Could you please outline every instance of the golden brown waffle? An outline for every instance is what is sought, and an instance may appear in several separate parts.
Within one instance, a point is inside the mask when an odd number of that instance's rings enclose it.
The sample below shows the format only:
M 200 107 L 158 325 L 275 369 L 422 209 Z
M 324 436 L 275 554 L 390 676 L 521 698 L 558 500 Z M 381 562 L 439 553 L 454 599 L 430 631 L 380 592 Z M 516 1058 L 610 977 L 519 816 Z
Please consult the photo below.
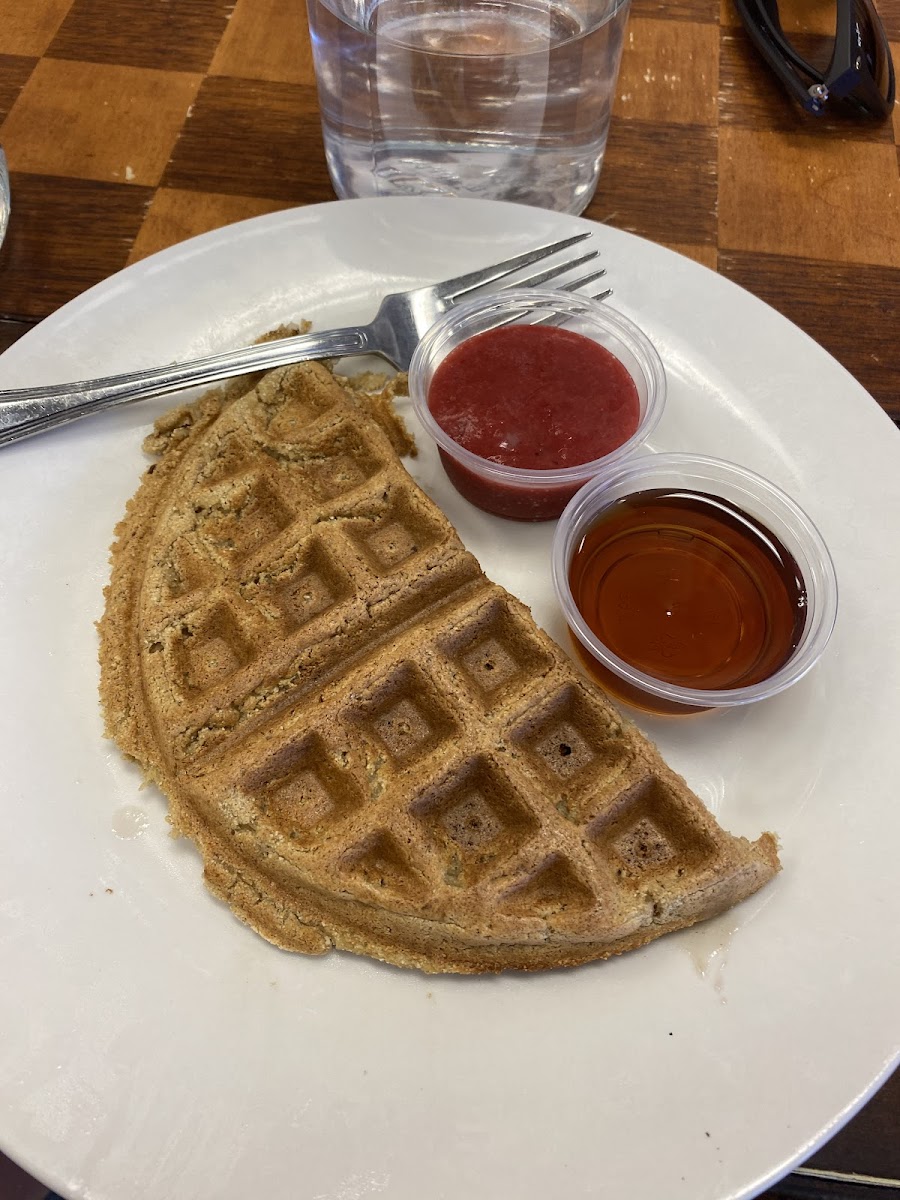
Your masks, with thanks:
M 476 972 L 571 965 L 621 952 L 721 911 L 755 891 L 779 869 L 775 841 L 768 833 L 754 843 L 728 835 L 646 740 L 537 628 L 525 606 L 486 578 L 445 517 L 406 473 L 395 450 L 404 444 L 383 403 L 374 411 L 316 364 L 271 373 L 246 394 L 215 395 L 162 421 L 151 444 L 158 453 L 119 527 L 101 632 L 102 697 L 108 732 L 168 796 L 171 823 L 200 846 L 209 888 L 266 938 L 288 949 L 320 954 L 334 946 L 429 971 Z

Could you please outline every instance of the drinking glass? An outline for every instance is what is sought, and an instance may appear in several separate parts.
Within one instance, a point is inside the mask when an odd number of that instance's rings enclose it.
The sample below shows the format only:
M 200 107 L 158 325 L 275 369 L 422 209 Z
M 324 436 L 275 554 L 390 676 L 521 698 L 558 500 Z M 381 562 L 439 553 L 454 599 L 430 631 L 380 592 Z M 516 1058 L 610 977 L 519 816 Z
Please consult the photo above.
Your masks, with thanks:
M 334 188 L 341 198 L 430 194 L 515 201 L 574 214 L 584 210 L 595 190 L 606 146 L 629 0 L 307 0 L 326 156 Z

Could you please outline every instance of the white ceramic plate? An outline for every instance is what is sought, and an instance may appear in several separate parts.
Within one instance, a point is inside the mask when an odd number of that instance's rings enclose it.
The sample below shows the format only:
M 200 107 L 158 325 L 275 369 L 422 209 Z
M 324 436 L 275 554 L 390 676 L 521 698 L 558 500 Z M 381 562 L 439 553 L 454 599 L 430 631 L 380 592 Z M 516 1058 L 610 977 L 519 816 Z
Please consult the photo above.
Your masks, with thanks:
M 834 554 L 842 592 L 838 628 L 822 663 L 794 690 L 749 710 L 680 721 L 642 722 L 730 830 L 753 836 L 770 827 L 782 836 L 784 871 L 763 893 L 721 919 L 605 964 L 540 975 L 479 979 L 429 978 L 338 953 L 317 960 L 284 954 L 261 940 L 204 891 L 196 852 L 168 837 L 163 801 L 100 735 L 95 633 L 113 528 L 142 471 L 141 437 L 168 400 L 113 412 L 0 452 L 0 658 L 3 682 L 0 903 L 0 1144 L 63 1195 L 101 1200 L 363 1200 L 546 1200 L 549 1196 L 705 1200 L 752 1196 L 807 1155 L 858 1107 L 897 1058 L 900 999 L 897 766 L 900 437 L 874 401 L 823 351 L 761 302 L 690 261 L 613 229 L 594 225 L 620 308 L 645 326 L 669 371 L 670 401 L 653 446 L 726 456 L 760 471 L 792 493 L 817 521 Z M 381 292 L 449 276 L 590 225 L 525 207 L 429 198 L 327 204 L 260 218 L 190 241 L 124 271 L 49 318 L 0 359 L 0 386 L 59 381 L 163 362 L 244 343 L 280 321 L 309 314 L 320 327 L 369 317 Z M 550 528 L 512 526 L 471 510 L 447 485 L 430 451 L 413 468 L 494 576 L 525 599 L 552 634 L 564 636 L 551 594 L 547 556 Z

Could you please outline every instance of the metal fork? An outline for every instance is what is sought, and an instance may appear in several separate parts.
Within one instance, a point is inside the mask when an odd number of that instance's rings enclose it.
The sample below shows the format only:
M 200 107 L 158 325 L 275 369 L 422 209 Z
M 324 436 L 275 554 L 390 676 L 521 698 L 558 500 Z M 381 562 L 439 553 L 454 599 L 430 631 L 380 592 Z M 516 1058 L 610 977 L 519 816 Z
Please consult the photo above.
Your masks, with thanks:
M 11 206 L 10 188 L 7 162 L 4 149 L 0 145 L 0 245 L 5 238 L 9 221 Z
M 205 385 L 256 371 L 314 359 L 374 354 L 381 356 L 398 369 L 407 369 L 418 341 L 437 318 L 465 296 L 511 276 L 592 236 L 589 231 L 544 245 L 504 261 L 443 282 L 384 297 L 373 320 L 366 325 L 293 336 L 239 350 L 216 354 L 188 362 L 74 383 L 0 391 L 0 447 L 110 407 L 173 392 L 196 385 Z M 530 275 L 499 286 L 531 287 L 549 282 L 597 257 L 596 249 L 575 258 L 567 257 Z M 560 289 L 573 291 L 605 275 L 603 268 L 563 284 Z M 602 299 L 609 295 L 609 289 L 593 298 Z

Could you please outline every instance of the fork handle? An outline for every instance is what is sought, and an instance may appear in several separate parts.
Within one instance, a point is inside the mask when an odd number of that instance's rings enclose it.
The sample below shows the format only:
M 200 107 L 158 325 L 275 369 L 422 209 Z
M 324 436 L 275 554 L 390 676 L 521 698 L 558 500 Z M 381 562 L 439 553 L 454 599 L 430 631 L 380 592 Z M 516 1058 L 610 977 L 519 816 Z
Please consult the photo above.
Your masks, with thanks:
M 251 372 L 314 359 L 355 355 L 375 352 L 370 343 L 369 327 L 361 326 L 293 336 L 166 367 L 153 368 L 80 382 L 0 391 L 0 447 L 107 408 L 173 392 L 192 386 L 210 384 Z

